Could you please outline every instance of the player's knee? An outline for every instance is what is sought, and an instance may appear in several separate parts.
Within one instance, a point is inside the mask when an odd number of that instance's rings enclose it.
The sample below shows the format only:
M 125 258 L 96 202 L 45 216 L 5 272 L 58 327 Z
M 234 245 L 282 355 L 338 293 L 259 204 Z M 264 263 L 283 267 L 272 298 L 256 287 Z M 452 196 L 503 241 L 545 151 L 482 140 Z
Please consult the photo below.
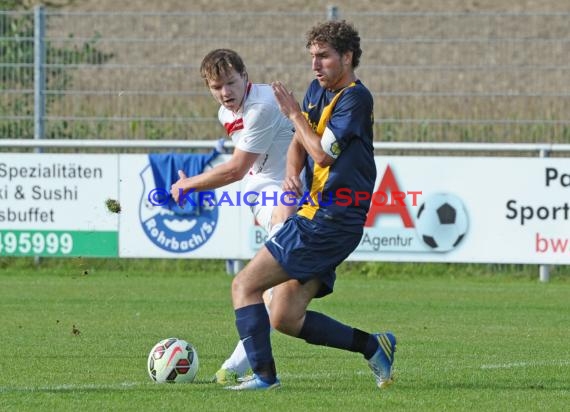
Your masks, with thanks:
M 247 298 L 251 293 L 251 287 L 244 281 L 238 276 L 235 276 L 232 282 L 231 290 L 232 294 L 232 298 L 234 302 L 243 300 Z
M 233 277 L 235 278 L 232 280 L 231 289 L 231 293 L 233 301 L 235 302 L 237 298 L 239 298 L 241 293 L 243 293 L 243 287 L 237 279 L 237 277 Z
M 251 276 L 239 276 L 244 272 L 242 271 L 233 279 L 231 289 L 232 299 L 235 307 L 240 307 L 259 302 L 263 302 L 262 296 L 263 292 L 263 289 L 253 281 Z
M 286 319 L 278 313 L 275 313 L 275 311 L 270 311 L 269 314 L 270 321 L 271 327 L 280 332 L 287 334 L 286 329 Z
M 293 336 L 297 336 L 298 332 L 297 323 L 296 319 L 289 314 L 283 311 L 273 310 L 270 313 L 270 322 L 272 327 L 282 333 L 288 335 Z

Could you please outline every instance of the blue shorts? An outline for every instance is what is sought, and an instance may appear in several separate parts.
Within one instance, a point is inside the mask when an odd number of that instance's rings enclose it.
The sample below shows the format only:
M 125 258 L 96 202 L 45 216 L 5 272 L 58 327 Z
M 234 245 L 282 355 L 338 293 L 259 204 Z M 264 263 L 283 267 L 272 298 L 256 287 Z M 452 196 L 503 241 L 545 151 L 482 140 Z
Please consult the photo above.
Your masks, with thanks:
M 265 246 L 292 279 L 296 279 L 302 284 L 315 278 L 321 280 L 322 286 L 315 297 L 322 297 L 332 292 L 336 278 L 336 267 L 346 259 L 357 247 L 362 237 L 362 232 L 358 233 L 339 231 L 338 228 L 328 226 L 326 224 L 316 222 L 295 214 L 288 218 L 281 229 L 277 232 L 275 236 L 266 242 Z

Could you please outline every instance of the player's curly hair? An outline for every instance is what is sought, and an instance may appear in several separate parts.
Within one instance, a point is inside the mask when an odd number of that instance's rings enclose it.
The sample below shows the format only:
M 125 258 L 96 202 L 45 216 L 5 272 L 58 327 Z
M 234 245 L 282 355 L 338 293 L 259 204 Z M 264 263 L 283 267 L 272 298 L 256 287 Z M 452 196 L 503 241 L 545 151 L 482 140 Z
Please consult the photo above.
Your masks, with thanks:
M 203 59 L 200 68 L 201 77 L 207 82 L 209 80 L 217 80 L 223 75 L 231 74 L 229 73 L 234 70 L 241 75 L 247 74 L 245 65 L 238 53 L 230 49 L 215 49 L 208 53 Z
M 306 35 L 307 40 L 306 47 L 308 48 L 315 43 L 329 43 L 339 54 L 343 54 L 349 51 L 353 51 L 352 66 L 355 69 L 359 64 L 362 51 L 360 44 L 360 37 L 357 31 L 352 24 L 344 20 L 340 21 L 328 21 L 314 26 Z

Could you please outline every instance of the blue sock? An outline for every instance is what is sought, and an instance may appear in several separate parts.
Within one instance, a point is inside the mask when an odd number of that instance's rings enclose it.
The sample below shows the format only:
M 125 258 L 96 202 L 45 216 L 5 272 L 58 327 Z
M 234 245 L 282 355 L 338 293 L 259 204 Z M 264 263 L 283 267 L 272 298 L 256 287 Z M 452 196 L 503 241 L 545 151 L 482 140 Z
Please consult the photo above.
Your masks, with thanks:
M 270 339 L 270 324 L 268 315 L 264 304 L 260 303 L 243 307 L 235 310 L 236 321 L 236 325 L 240 338 L 243 343 L 253 372 L 257 375 L 264 381 L 272 385 L 276 380 L 276 373 L 274 360 L 272 355 L 272 351 Z
M 350 351 L 362 353 L 367 360 L 375 353 L 378 346 L 377 340 L 370 334 L 343 324 L 321 313 L 310 311 L 307 310 L 303 326 L 298 337 L 311 344 L 327 346 Z
M 317 345 L 328 346 L 346 350 L 350 350 L 353 338 L 353 328 L 343 324 L 321 313 L 310 311 L 307 310 L 303 326 L 298 337 L 303 339 L 309 343 Z

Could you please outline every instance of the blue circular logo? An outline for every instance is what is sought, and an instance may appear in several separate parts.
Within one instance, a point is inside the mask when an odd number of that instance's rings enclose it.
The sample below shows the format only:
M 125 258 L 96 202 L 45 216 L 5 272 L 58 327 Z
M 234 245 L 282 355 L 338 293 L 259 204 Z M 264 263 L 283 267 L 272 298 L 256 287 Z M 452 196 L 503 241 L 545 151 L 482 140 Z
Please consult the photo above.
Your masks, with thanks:
M 176 253 L 186 253 L 197 249 L 206 244 L 214 233 L 218 220 L 218 210 L 213 192 L 207 192 L 209 196 L 201 196 L 200 193 L 194 193 L 193 202 L 182 208 L 178 207 L 170 208 L 168 202 L 162 201 L 157 201 L 157 192 L 161 200 L 166 189 L 162 188 L 157 189 L 152 187 L 154 183 L 150 167 L 146 167 L 140 174 L 143 184 L 143 192 L 139 206 L 139 217 L 144 233 L 156 246 L 166 251 Z

